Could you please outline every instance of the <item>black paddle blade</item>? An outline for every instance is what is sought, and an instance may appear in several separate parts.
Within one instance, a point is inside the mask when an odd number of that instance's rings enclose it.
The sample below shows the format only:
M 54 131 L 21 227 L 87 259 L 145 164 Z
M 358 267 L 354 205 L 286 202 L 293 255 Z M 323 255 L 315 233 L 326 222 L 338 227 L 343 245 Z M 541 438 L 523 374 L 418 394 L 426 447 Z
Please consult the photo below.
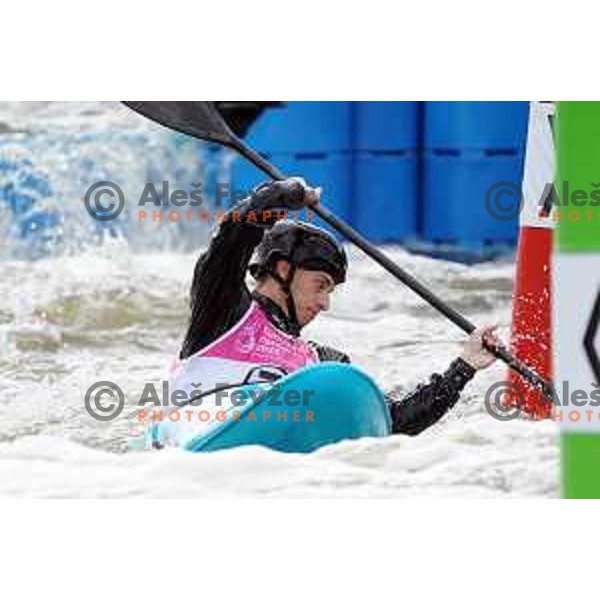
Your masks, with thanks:
M 214 103 L 217 109 L 233 133 L 240 138 L 244 138 L 251 126 L 266 110 L 275 108 L 280 109 L 285 107 L 286 103 L 278 101 L 218 101 Z
M 124 101 L 123 103 L 133 110 L 154 121 L 166 127 L 199 139 L 210 141 L 229 146 L 236 146 L 237 139 L 217 109 L 214 102 L 186 101 Z

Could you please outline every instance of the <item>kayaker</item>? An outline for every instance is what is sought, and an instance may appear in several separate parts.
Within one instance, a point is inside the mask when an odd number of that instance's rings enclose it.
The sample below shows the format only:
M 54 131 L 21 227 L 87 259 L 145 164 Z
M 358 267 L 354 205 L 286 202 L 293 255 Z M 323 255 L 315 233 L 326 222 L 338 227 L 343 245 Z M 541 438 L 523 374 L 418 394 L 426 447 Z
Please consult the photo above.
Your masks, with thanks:
M 301 338 L 301 329 L 329 307 L 331 292 L 346 279 L 347 261 L 343 247 L 327 232 L 309 223 L 282 221 L 283 211 L 296 211 L 315 205 L 319 200 L 320 190 L 310 187 L 300 178 L 289 178 L 283 181 L 265 183 L 227 213 L 206 250 L 196 263 L 191 290 L 191 318 L 180 355 L 184 375 L 178 381 L 201 382 L 203 391 L 226 382 L 239 384 L 273 379 L 313 363 L 326 361 L 351 362 L 344 352 Z M 434 373 L 427 384 L 422 384 L 404 397 L 388 392 L 386 399 L 393 425 L 393 433 L 416 435 L 435 423 L 455 405 L 461 392 L 477 371 L 491 365 L 496 358 L 482 347 L 482 338 L 495 343 L 494 327 L 483 327 L 473 332 L 467 340 L 461 355 L 454 360 L 443 374 Z M 248 270 L 257 282 L 252 292 L 245 284 Z

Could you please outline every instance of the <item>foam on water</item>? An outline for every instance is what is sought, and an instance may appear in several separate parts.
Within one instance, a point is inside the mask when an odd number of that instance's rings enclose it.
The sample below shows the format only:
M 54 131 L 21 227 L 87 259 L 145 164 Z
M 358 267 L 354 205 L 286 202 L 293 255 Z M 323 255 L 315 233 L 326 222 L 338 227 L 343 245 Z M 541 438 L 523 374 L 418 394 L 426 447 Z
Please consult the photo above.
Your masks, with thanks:
M 345 442 L 306 456 L 285 455 L 258 448 L 244 448 L 207 455 L 189 455 L 175 451 L 161 453 L 126 451 L 133 424 L 125 416 L 134 406 L 146 382 L 158 383 L 165 375 L 169 356 L 177 351 L 186 326 L 187 292 L 196 256 L 192 254 L 139 255 L 122 245 L 80 255 L 38 261 L 0 261 L 0 380 L 0 494 L 34 496 L 219 496 L 352 497 L 425 496 L 512 497 L 557 495 L 558 457 L 556 428 L 552 422 L 497 422 L 484 411 L 483 398 L 488 385 L 503 378 L 504 368 L 499 364 L 478 375 L 465 391 L 457 407 L 438 424 L 416 438 L 401 437 Z M 435 371 L 443 370 L 459 351 L 463 335 L 387 276 L 352 252 L 349 284 L 335 293 L 332 310 L 307 329 L 306 336 L 343 348 L 384 387 L 408 390 Z M 467 313 L 478 322 L 499 322 L 506 332 L 509 320 L 511 264 L 468 267 L 469 289 L 463 292 L 454 282 L 465 277 L 467 268 L 411 255 L 397 248 L 390 253 L 400 264 L 414 272 L 426 271 L 435 289 L 459 305 L 462 295 L 471 295 L 471 303 L 482 307 Z M 125 391 L 127 407 L 122 416 L 110 424 L 93 421 L 84 409 L 83 396 L 88 386 L 99 380 L 116 381 Z M 377 303 L 386 298 L 386 306 Z

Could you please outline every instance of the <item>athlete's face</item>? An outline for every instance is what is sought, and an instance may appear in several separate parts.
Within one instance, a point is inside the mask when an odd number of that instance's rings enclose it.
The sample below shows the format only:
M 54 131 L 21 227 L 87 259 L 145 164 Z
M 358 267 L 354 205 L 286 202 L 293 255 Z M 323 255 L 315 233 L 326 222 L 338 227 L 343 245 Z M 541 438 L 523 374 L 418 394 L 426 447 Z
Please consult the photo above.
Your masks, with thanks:
M 296 307 L 297 318 L 299 325 L 303 327 L 313 320 L 320 312 L 328 310 L 330 305 L 330 297 L 335 287 L 334 279 L 327 273 L 323 271 L 312 271 L 299 268 L 296 272 L 292 284 L 292 291 Z

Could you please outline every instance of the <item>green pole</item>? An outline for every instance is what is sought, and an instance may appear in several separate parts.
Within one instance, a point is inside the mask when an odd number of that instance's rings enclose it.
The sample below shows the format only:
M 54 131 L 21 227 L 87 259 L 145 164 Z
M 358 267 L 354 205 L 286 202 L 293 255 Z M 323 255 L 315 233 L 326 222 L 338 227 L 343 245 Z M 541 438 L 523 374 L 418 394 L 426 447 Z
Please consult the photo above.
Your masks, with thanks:
M 600 218 L 600 102 L 560 102 L 558 110 L 558 181 L 556 186 L 560 202 L 558 207 L 557 250 L 554 263 L 554 310 L 556 385 L 561 404 L 557 409 L 561 432 L 562 489 L 566 498 L 600 498 L 600 385 L 596 355 L 600 355 Z M 598 330 L 593 338 L 590 351 L 590 336 L 597 325 Z

